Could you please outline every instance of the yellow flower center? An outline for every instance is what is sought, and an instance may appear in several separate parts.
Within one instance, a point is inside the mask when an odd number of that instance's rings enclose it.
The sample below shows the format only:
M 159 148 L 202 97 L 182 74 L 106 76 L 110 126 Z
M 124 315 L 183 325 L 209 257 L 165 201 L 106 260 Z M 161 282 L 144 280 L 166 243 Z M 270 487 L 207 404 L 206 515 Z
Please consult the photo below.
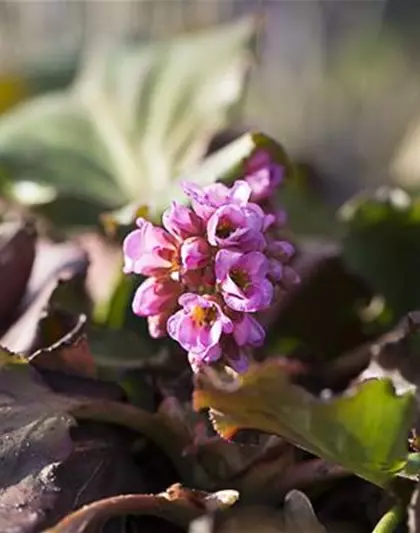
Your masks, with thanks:
M 192 319 L 196 326 L 200 327 L 209 326 L 216 320 L 217 314 L 217 309 L 213 306 L 205 308 L 199 306 L 195 306 L 192 311 Z

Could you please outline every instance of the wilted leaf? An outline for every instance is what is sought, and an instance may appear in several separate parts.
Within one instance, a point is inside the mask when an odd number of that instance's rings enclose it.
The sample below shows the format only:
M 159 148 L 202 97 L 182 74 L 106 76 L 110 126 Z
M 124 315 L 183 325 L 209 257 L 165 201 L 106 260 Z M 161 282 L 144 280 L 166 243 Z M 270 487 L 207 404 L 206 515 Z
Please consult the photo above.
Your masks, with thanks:
M 166 207 L 168 187 L 174 177 L 185 172 L 204 155 L 211 136 L 226 124 L 229 113 L 240 98 L 255 33 L 254 19 L 245 19 L 236 23 L 167 41 L 150 44 L 124 46 L 88 60 L 74 85 L 69 90 L 37 98 L 4 116 L 0 123 L 0 163 L 11 179 L 10 193 L 19 199 L 19 183 L 28 182 L 51 186 L 59 194 L 92 201 L 104 209 L 113 209 L 135 201 L 148 206 L 156 213 Z
M 16 533 L 31 532 L 35 530 L 37 524 L 42 521 L 45 513 L 53 506 L 58 494 L 58 488 L 55 481 L 55 472 L 61 462 L 68 458 L 72 451 L 72 445 L 69 434 L 69 428 L 73 421 L 72 417 L 66 414 L 66 405 L 64 400 L 48 389 L 30 367 L 16 356 L 12 356 L 2 350 L 0 354 L 0 410 L 1 416 L 0 431 L 1 435 L 0 446 L 1 479 L 0 484 L 0 530 L 5 533 L 10 532 Z
M 323 458 L 339 463 L 362 477 L 381 486 L 386 485 L 392 477 L 405 467 L 407 451 L 407 436 L 412 422 L 414 402 L 412 393 L 397 396 L 389 380 L 374 380 L 364 383 L 340 396 L 325 400 L 318 399 L 290 382 L 288 377 L 275 360 L 252 368 L 235 382 L 225 384 L 221 379 L 202 374 L 199 378 L 193 401 L 195 409 L 211 407 L 211 417 L 217 431 L 226 438 L 230 438 L 240 429 L 255 429 L 279 435 L 300 447 Z
M 226 508 L 232 505 L 237 501 L 239 494 L 235 491 L 230 490 L 208 493 L 187 489 L 178 484 L 171 487 L 164 492 L 156 495 L 136 494 L 123 495 L 94 502 L 78 510 L 71 514 L 45 533 L 84 533 L 90 531 L 96 526 L 102 525 L 112 517 L 134 514 L 158 516 L 185 527 L 193 520 L 199 516 L 208 512 Z
M 385 297 L 386 302 L 394 313 L 393 320 L 397 319 L 407 312 L 420 307 L 420 290 L 418 280 L 418 274 L 420 267 L 420 205 L 417 200 L 412 200 L 404 190 L 395 188 L 380 188 L 372 195 L 362 195 L 352 200 L 343 206 L 340 214 L 345 226 L 344 252 L 347 265 L 365 279 L 376 293 Z
M 34 227 L 30 224 L 23 225 L 20 223 L 3 223 L 0 227 L 0 277 L 2 285 L 0 301 L 0 330 L 4 330 L 5 326 L 9 325 L 11 319 L 15 318 L 16 311 L 25 293 L 27 283 L 31 273 L 35 257 L 35 251 L 36 233 Z

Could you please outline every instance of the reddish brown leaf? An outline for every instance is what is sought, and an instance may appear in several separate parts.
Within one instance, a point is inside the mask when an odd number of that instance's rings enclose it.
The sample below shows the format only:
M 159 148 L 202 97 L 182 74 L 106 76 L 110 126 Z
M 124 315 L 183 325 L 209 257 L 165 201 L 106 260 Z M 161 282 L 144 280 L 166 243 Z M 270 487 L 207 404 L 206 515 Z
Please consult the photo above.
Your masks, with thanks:
M 73 243 L 58 244 L 44 241 L 37 243 L 37 251 L 33 269 L 28 284 L 26 292 L 20 306 L 20 316 L 16 321 L 1 338 L 1 344 L 12 351 L 26 354 L 30 351 L 36 337 L 37 326 L 40 318 L 50 298 L 60 279 L 69 279 L 77 273 L 84 275 L 88 266 L 88 261 L 85 252 Z
M 13 318 L 26 289 L 27 283 L 30 276 L 34 261 L 35 255 L 35 249 L 36 233 L 32 224 L 28 223 L 24 224 L 20 223 L 5 223 L 0 226 L 0 273 L 1 285 L 0 308 L 0 330 L 4 330 Z
M 46 345 L 34 352 L 29 358 L 30 362 L 37 368 L 60 371 L 66 373 L 80 375 L 90 377 L 94 377 L 96 373 L 95 368 L 95 363 L 91 353 L 87 337 L 85 333 L 86 317 L 85 315 L 74 316 L 64 312 L 53 311 L 42 319 L 39 325 L 39 336 Z

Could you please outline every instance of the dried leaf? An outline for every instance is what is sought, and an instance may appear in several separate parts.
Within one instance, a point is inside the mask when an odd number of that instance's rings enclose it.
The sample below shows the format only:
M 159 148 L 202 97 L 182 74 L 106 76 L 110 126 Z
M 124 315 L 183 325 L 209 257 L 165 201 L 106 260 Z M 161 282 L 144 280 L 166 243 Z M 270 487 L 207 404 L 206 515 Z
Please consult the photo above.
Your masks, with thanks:
M 9 325 L 11 319 L 14 319 L 19 305 L 25 293 L 27 283 L 32 271 L 35 255 L 35 251 L 36 233 L 34 227 L 28 223 L 23 225 L 20 223 L 3 223 L 0 227 L 0 278 L 2 282 L 2 287 L 0 301 L 0 331 L 4 331 L 5 327 Z
M 86 315 L 74 316 L 64 312 L 55 311 L 49 313 L 39 322 L 38 341 L 43 346 L 30 355 L 29 360 L 33 366 L 39 369 L 46 369 L 59 371 L 83 376 L 94 377 L 96 374 L 96 369 L 95 362 L 91 353 L 87 337 L 85 332 L 86 320 Z
M 9 355 L 3 349 L 0 353 L 0 460 L 1 466 L 0 495 L 0 530 L 5 533 L 20 533 L 33 532 L 38 524 L 43 520 L 45 514 L 53 505 L 58 496 L 58 489 L 55 478 L 55 473 L 59 465 L 69 457 L 72 451 L 69 429 L 74 422 L 73 418 L 66 413 L 68 405 L 64 399 L 49 390 L 42 382 L 31 367 L 18 357 Z
M 86 271 L 88 264 L 86 255 L 82 249 L 72 243 L 56 244 L 42 241 L 37 244 L 37 251 L 34 266 L 28 284 L 26 292 L 21 305 L 19 318 L 7 332 L 1 337 L 1 344 L 11 351 L 22 353 L 29 352 L 35 340 L 38 323 L 50 299 L 60 280 L 73 278 L 77 272 L 83 276 Z

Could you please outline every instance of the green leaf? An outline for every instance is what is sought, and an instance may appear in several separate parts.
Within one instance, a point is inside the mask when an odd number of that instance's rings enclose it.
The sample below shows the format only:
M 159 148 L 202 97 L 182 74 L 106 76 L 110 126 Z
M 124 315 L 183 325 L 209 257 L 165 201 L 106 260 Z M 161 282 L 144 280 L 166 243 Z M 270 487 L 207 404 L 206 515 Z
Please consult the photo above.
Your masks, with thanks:
M 132 331 L 121 329 L 117 330 L 99 326 L 91 325 L 89 328 L 89 342 L 97 365 L 102 368 L 117 369 L 121 371 L 141 368 L 144 364 L 144 358 L 148 357 L 147 349 L 148 345 L 145 346 L 141 338 Z
M 420 308 L 420 287 L 418 281 L 418 275 L 420 268 L 420 203 L 410 198 L 404 190 L 396 188 L 381 188 L 372 195 L 361 195 L 344 205 L 340 213 L 346 232 L 344 240 L 344 256 L 349 267 L 362 276 L 378 294 L 382 295 L 394 313 L 394 319 L 413 309 Z
M 134 202 L 147 206 L 157 215 L 167 206 L 169 190 L 175 177 L 188 171 L 205 153 L 211 136 L 227 125 L 230 115 L 241 96 L 246 71 L 249 64 L 256 30 L 255 19 L 247 18 L 235 23 L 157 43 L 124 45 L 88 59 L 72 87 L 68 90 L 39 97 L 5 115 L 0 122 L 0 167 L 5 178 L 9 180 L 9 194 L 30 203 L 25 192 L 31 184 L 38 184 L 41 188 L 34 198 L 51 197 L 48 185 L 59 195 L 69 195 L 76 199 L 94 201 L 104 210 L 115 209 Z
M 374 380 L 366 382 L 338 397 L 326 400 L 319 399 L 291 383 L 278 361 L 271 361 L 251 368 L 247 373 L 239 377 L 237 382 L 226 383 L 209 372 L 198 377 L 194 400 L 194 409 L 211 408 L 210 414 L 216 430 L 225 438 L 230 438 L 240 429 L 255 429 L 280 435 L 300 447 L 323 458 L 339 463 L 365 479 L 382 486 L 405 467 L 407 451 L 407 436 L 412 422 L 414 398 L 411 392 L 397 397 L 390 380 Z

